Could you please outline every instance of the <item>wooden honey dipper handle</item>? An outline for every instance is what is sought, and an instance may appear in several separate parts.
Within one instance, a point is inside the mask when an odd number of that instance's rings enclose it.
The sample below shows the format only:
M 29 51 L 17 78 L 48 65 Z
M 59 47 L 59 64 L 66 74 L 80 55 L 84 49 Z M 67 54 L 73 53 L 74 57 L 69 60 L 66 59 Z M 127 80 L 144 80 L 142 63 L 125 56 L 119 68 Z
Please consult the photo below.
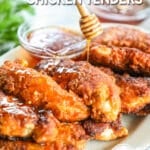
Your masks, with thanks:
M 76 5 L 80 14 L 82 17 L 86 17 L 86 16 L 90 15 L 86 8 L 80 4 L 79 4 L 78 0 L 76 0 Z
M 102 33 L 102 28 L 100 23 L 97 17 L 95 16 L 97 15 L 91 14 L 89 13 L 86 8 L 79 3 L 78 0 L 76 0 L 76 5 L 81 16 L 80 22 L 80 26 L 81 30 L 85 37 L 85 38 L 89 40 L 95 37 L 96 37 Z

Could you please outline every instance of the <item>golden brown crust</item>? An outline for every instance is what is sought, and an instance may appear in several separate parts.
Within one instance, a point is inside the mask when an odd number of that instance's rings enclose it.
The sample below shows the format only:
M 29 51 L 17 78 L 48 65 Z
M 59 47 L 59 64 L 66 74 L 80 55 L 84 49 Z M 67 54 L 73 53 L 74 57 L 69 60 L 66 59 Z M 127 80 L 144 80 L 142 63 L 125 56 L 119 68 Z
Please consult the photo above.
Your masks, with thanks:
M 41 143 L 36 143 L 31 139 L 21 140 L 13 138 L 5 139 L 0 139 L 0 149 L 9 150 L 83 150 L 86 142 L 89 138 L 88 134 L 87 136 L 84 129 L 81 125 L 80 123 L 63 123 L 59 125 L 58 130 L 59 130 L 58 133 L 55 138 L 51 139 L 52 140 L 47 139 L 48 141 L 43 140 L 43 142 Z M 43 139 L 48 137 L 47 136 L 43 136 Z M 47 125 L 46 123 L 43 124 Z M 51 129 L 46 128 L 49 130 Z M 39 132 L 41 132 L 40 129 Z M 49 128 L 51 127 L 50 125 Z M 49 136 L 50 138 L 50 135 Z
M 58 121 L 52 113 L 51 111 L 47 110 L 40 110 L 38 114 L 39 115 L 39 119 L 32 134 L 32 138 L 38 143 L 45 143 L 50 142 L 48 143 L 55 141 L 59 131 L 60 122 Z
M 121 91 L 120 95 L 121 99 L 121 111 L 124 113 L 132 113 L 138 115 L 142 114 L 141 115 L 147 114 L 149 113 L 150 95 L 150 78 L 148 77 L 134 77 L 127 74 L 122 75 L 116 74 L 108 68 L 104 67 L 100 67 L 100 70 L 102 70 L 109 75 L 116 78 L 116 84 L 120 87 Z
M 38 122 L 36 126 L 32 136 L 34 140 L 36 143 L 49 145 L 50 147 L 54 147 L 54 149 L 58 149 L 63 150 L 61 149 L 72 150 L 79 150 L 84 148 L 85 143 L 88 139 L 89 138 L 86 134 L 84 129 L 81 125 L 80 123 L 69 123 L 59 122 L 51 112 L 47 110 L 41 110 L 39 113 L 40 117 Z
M 73 93 L 68 92 L 64 90 L 53 80 L 49 77 L 41 74 L 33 69 L 24 67 L 18 63 L 11 62 L 7 61 L 1 68 L 0 66 L 0 86 L 5 92 L 10 93 L 21 98 L 25 103 L 30 105 L 34 105 L 34 107 L 46 108 L 51 109 L 54 114 L 59 120 L 63 121 L 72 122 L 81 120 L 85 119 L 89 116 L 89 112 L 87 108 L 79 97 Z
M 91 46 L 90 53 L 90 62 L 93 64 L 98 65 L 102 65 L 110 68 L 118 72 L 127 72 L 131 74 L 137 74 L 141 75 L 150 76 L 150 55 L 138 50 L 138 49 L 123 47 L 117 47 L 111 46 L 101 45 L 97 43 L 93 43 Z
M 85 131 L 81 125 L 80 123 L 62 123 L 58 121 L 52 113 L 51 111 L 47 110 L 40 110 L 36 116 L 35 117 L 29 106 L 23 106 L 16 100 L 18 99 L 13 100 L 11 96 L 7 96 L 2 93 L 0 93 L 0 98 L 3 98 L 4 100 L 0 99 L 1 108 L 0 109 L 0 143 L 0 148 L 8 149 L 23 150 L 21 149 L 30 150 L 39 150 L 74 150 L 82 150 L 84 147 L 86 141 L 88 140 L 89 136 L 86 135 Z M 30 130 L 30 127 L 29 129 L 31 122 L 33 127 Z M 1 143 L 1 139 L 3 139 L 3 144 Z M 37 122 L 37 115 L 39 119 Z M 36 143 L 32 142 L 34 140 Z M 13 142 L 10 141 L 12 140 Z M 24 141 L 27 140 L 26 142 Z
M 6 96 L 1 90 L 0 93 L 0 134 L 1 136 L 18 137 L 29 137 L 31 136 L 36 124 L 38 117 L 34 109 L 26 105 L 21 102 L 16 98 L 12 96 Z
M 150 34 L 144 32 L 137 29 L 135 29 L 127 27 L 122 27 L 116 26 L 118 27 L 111 27 L 104 29 L 104 31 L 98 38 L 94 39 L 94 41 L 100 44 L 111 46 L 124 47 L 136 48 L 144 52 L 149 53 L 150 53 Z
M 78 150 L 83 150 L 85 145 L 85 143 L 89 138 L 81 124 L 79 122 L 75 123 L 69 123 L 59 122 L 51 112 L 47 110 L 41 110 L 39 113 L 40 117 L 38 122 L 36 126 L 32 136 L 34 140 L 37 143 L 44 145 L 47 147 L 49 147 L 55 150 Z
M 83 150 L 85 147 L 85 143 L 89 138 L 89 137 L 86 133 L 84 129 L 81 125 L 80 123 L 71 123 L 65 124 L 67 123 L 62 123 L 59 127 L 59 131 L 58 135 L 56 139 L 55 145 L 59 145 L 63 147 L 67 147 L 67 149 L 65 150 Z
M 123 137 L 128 135 L 128 130 L 124 127 L 121 125 L 121 121 L 119 117 L 115 122 L 109 123 L 105 123 L 95 122 L 95 121 L 90 119 L 85 121 L 84 120 L 83 126 L 85 129 L 88 135 L 90 135 L 92 139 L 97 140 L 107 141 L 116 139 L 120 137 Z
M 55 150 L 83 150 L 85 146 L 85 144 L 89 138 L 88 134 L 87 136 L 84 129 L 81 125 L 80 123 L 61 123 L 58 127 L 58 132 L 56 136 L 53 140 L 49 141 L 48 141 L 44 144 L 47 144 L 47 147 L 53 148 Z M 49 137 L 52 139 L 50 136 Z
M 144 107 L 148 104 L 150 104 L 150 82 L 149 78 L 132 77 L 128 75 L 120 76 L 121 75 L 116 75 L 116 80 L 117 84 L 121 89 L 121 98 L 122 108 L 122 112 L 127 113 L 135 113 L 142 109 Z
M 54 80 L 64 88 L 70 91 L 70 90 L 74 92 L 80 96 L 84 100 L 85 104 L 92 107 L 91 112 L 91 117 L 94 119 L 104 122 L 110 122 L 116 120 L 120 111 L 120 105 L 119 90 L 115 83 L 115 82 L 114 78 L 111 78 L 103 72 L 99 70 L 99 68 L 94 67 L 87 62 L 83 62 L 83 61 L 76 62 L 69 60 L 53 61 L 55 60 L 45 60 L 40 63 L 36 68 L 41 71 L 44 72 L 53 77 Z

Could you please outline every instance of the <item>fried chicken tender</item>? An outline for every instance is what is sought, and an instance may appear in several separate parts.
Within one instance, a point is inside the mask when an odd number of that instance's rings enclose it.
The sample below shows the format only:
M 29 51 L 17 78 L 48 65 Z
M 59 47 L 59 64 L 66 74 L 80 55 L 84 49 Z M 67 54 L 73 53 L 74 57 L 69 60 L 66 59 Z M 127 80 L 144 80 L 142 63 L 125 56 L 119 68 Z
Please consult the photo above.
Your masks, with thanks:
M 139 30 L 140 29 L 135 29 L 127 27 L 122 27 L 116 26 L 118 27 L 111 27 L 104 29 L 103 33 L 100 36 L 93 40 L 96 42 L 103 45 L 114 46 L 121 47 L 125 47 L 136 48 L 144 52 L 149 53 L 150 53 L 150 34 L 144 32 Z
M 150 107 L 146 106 L 150 104 L 150 79 L 148 76 L 147 78 L 141 77 L 133 77 L 128 74 L 120 75 L 113 72 L 108 68 L 104 67 L 100 67 L 100 70 L 104 71 L 106 73 L 111 76 L 116 78 L 116 84 L 120 87 L 121 91 L 120 98 L 121 96 L 121 112 L 126 113 L 130 113 L 142 115 L 147 114 L 149 110 L 147 109 Z
M 106 66 L 104 67 L 108 67 L 115 71 L 120 72 L 127 72 L 131 74 L 150 76 L 150 55 L 138 50 L 138 49 L 123 47 L 117 47 L 111 46 L 101 45 L 97 43 L 92 43 L 89 54 L 89 60 L 92 64 Z
M 34 129 L 33 131 L 32 129 L 32 136 L 33 140 L 27 138 L 28 142 L 22 141 L 23 142 L 17 140 L 23 140 L 20 138 L 16 138 L 13 136 L 9 135 L 8 138 L 3 137 L 2 139 L 9 140 L 11 141 L 12 139 L 14 142 L 14 146 L 16 149 L 20 149 L 25 147 L 25 149 L 30 150 L 34 149 L 51 150 L 83 150 L 86 142 L 87 141 L 89 137 L 86 133 L 84 129 L 81 125 L 80 123 L 67 123 L 59 122 L 52 113 L 51 111 L 47 110 L 40 110 L 38 114 L 39 114 L 39 119 Z M 12 145 L 12 143 L 11 142 L 7 142 L 9 143 L 8 146 L 6 144 L 6 148 L 9 148 L 9 144 Z M 21 148 L 21 144 L 22 142 L 22 146 Z M 24 118 L 25 120 L 27 119 L 25 118 Z M 4 143 L 3 147 L 5 145 Z M 35 142 L 32 141 L 34 140 Z
M 36 143 L 44 144 L 48 144 L 53 150 L 58 150 L 56 149 L 63 150 L 82 150 L 84 147 L 85 143 L 88 139 L 88 137 L 84 129 L 80 124 L 81 123 L 66 123 L 60 122 L 55 118 L 51 112 L 46 110 L 42 110 L 39 114 L 40 114 L 40 118 L 37 124 L 33 133 L 33 138 Z
M 93 140 L 108 141 L 120 138 L 128 135 L 128 130 L 124 127 L 122 126 L 120 118 L 119 118 L 114 122 L 110 123 L 106 123 L 96 122 L 95 121 L 90 119 L 85 121 L 84 120 L 83 126 L 86 131 L 88 135 L 90 135 Z
M 6 96 L 1 90 L 0 93 L 0 134 L 1 136 L 16 137 L 30 137 L 35 127 L 37 120 L 38 119 L 36 114 L 32 108 L 22 103 L 16 98 L 11 96 Z
M 51 142 L 55 141 L 59 131 L 58 132 L 60 124 L 60 123 L 55 117 L 52 113 L 51 111 L 47 110 L 40 110 L 38 114 L 39 115 L 39 119 L 35 128 L 33 132 L 32 136 L 35 142 L 36 141 L 38 143 L 42 143 Z
M 39 63 L 36 67 L 36 69 L 49 75 L 59 84 L 65 89 L 69 91 L 73 91 L 83 99 L 86 105 L 91 107 L 91 117 L 102 122 L 111 122 L 117 119 L 118 115 L 120 112 L 120 103 L 119 90 L 115 83 L 115 80 L 111 78 L 99 69 L 91 65 L 87 62 L 83 62 L 83 61 L 76 62 L 69 60 L 56 60 L 50 59 L 52 60 L 45 60 Z
M 117 85 L 121 88 L 121 100 L 122 106 L 121 104 L 121 109 L 123 113 L 136 113 L 143 108 L 148 104 L 150 104 L 150 80 L 146 79 L 148 78 L 132 77 L 128 75 L 120 76 L 121 75 L 116 75 L 116 81 Z
M 65 146 L 66 148 L 66 150 L 83 150 L 85 147 L 85 143 L 89 138 L 86 133 L 84 129 L 81 125 L 80 123 L 62 123 L 59 128 L 59 133 L 56 139 L 56 140 L 57 141 L 52 144 L 57 145 L 60 147 L 63 147 L 59 149 L 61 150 L 62 148 L 63 150 Z
M 31 105 L 38 108 L 43 108 L 52 110 L 52 111 L 56 117 L 57 118 L 62 121 L 71 122 L 78 121 L 86 119 L 89 115 L 89 111 L 87 107 L 82 101 L 79 97 L 72 92 L 68 92 L 60 87 L 52 78 L 42 74 L 33 69 L 22 66 L 20 63 L 10 62 L 11 61 L 6 61 L 4 65 L 0 68 L 0 88 L 1 88 L 7 93 L 11 94 L 20 98 L 27 104 Z

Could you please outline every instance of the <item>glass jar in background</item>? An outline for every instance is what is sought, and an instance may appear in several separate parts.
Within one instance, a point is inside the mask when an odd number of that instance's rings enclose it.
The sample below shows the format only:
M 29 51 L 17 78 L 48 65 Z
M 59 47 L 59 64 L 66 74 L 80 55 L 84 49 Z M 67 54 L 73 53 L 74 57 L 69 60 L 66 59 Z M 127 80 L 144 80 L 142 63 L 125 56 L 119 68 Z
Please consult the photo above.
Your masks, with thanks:
M 133 25 L 138 24 L 142 22 L 150 16 L 150 1 L 148 0 L 143 0 L 143 3 L 140 5 L 133 4 L 127 5 L 112 5 L 105 3 L 107 4 L 96 5 L 92 4 L 87 6 L 91 12 L 95 13 L 101 22 L 107 22 L 120 23 L 131 24 Z

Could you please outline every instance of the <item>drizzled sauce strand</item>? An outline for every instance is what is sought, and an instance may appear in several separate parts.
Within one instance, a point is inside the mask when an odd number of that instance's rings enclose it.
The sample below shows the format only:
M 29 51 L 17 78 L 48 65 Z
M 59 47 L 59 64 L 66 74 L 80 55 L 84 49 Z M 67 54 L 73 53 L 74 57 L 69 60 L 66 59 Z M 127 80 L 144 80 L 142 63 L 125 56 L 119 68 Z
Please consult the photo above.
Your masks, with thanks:
M 97 15 L 91 14 L 89 13 L 85 7 L 78 2 L 78 0 L 76 0 L 76 5 L 81 16 L 80 23 L 80 27 L 82 32 L 84 36 L 87 40 L 87 44 L 86 48 L 87 54 L 87 61 L 89 61 L 89 52 L 91 40 L 101 34 L 103 30 L 102 29 L 101 25 L 97 17 L 95 16 Z

